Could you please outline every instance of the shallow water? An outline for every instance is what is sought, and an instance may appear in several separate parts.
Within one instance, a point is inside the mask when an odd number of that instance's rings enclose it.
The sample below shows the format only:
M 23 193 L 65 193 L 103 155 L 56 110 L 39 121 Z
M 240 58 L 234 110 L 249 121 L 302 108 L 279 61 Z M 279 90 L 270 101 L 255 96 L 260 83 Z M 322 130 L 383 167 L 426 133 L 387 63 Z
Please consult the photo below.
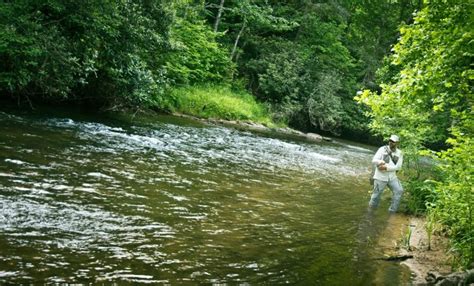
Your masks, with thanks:
M 386 211 L 381 209 L 370 219 L 367 215 L 368 164 L 374 149 L 351 142 L 315 143 L 269 134 L 258 134 L 166 116 L 157 118 L 137 117 L 133 119 L 109 118 L 77 114 L 66 117 L 54 113 L 44 116 L 0 111 L 0 282 L 17 283 L 110 283 L 191 284 L 226 283 L 235 284 L 368 285 L 372 284 L 397 285 L 409 283 L 409 273 L 398 264 L 373 259 L 383 254 L 373 243 L 386 225 Z

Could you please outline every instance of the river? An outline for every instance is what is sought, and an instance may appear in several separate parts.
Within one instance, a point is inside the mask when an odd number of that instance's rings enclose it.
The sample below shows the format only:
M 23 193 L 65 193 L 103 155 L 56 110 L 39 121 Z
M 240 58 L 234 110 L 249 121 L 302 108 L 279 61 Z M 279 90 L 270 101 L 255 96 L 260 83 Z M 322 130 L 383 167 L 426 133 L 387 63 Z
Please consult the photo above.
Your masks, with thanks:
M 410 273 L 397 263 L 377 260 L 383 253 L 374 242 L 387 223 L 386 200 L 373 218 L 367 219 L 368 185 L 368 165 L 375 148 L 345 141 L 315 143 L 269 133 L 255 133 L 169 116 L 104 117 L 79 113 L 45 113 L 0 111 L 0 283 L 129 283 L 185 285 L 208 284 L 274 285 L 281 284 L 304 285 L 406 285 L 410 280 Z

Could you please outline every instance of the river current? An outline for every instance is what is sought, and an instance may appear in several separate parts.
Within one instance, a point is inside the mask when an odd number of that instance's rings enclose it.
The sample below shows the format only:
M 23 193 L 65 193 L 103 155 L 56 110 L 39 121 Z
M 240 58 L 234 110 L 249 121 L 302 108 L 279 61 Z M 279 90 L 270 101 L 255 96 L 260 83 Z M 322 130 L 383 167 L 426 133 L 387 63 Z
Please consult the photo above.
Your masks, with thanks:
M 184 285 L 208 284 L 255 285 L 400 285 L 409 282 L 409 273 L 398 264 L 374 259 L 384 254 L 374 244 L 388 217 L 383 205 L 374 218 L 367 219 L 368 188 L 368 166 L 375 148 L 345 141 L 316 143 L 269 133 L 255 133 L 168 116 L 152 117 L 102 117 L 82 115 L 65 116 L 53 113 L 42 115 L 2 111 L 0 115 L 0 267 L 0 283 L 130 283 Z

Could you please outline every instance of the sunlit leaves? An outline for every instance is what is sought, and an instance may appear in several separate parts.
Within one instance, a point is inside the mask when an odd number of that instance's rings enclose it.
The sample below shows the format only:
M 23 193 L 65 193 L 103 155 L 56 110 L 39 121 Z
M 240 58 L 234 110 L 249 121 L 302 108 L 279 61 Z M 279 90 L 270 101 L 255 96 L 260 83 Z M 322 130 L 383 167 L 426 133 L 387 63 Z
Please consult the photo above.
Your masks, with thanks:
M 216 41 L 216 34 L 202 21 L 196 21 L 192 22 L 184 19 L 179 19 L 173 24 L 171 37 L 173 50 L 165 56 L 168 75 L 176 84 L 191 84 L 207 82 L 217 82 L 228 81 L 233 71 L 233 65 L 230 60 L 228 55 L 228 51 Z

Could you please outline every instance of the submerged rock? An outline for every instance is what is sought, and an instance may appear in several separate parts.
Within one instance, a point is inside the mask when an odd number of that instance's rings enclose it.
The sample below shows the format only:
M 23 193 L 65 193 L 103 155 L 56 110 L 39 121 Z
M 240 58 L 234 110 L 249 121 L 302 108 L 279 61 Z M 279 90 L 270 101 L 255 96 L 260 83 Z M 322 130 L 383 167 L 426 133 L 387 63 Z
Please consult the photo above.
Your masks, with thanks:
M 427 283 L 426 285 L 447 286 L 470 285 L 474 282 L 474 268 L 466 271 L 460 272 L 455 272 L 448 275 L 442 275 L 436 272 L 428 272 L 428 273 L 425 279 Z

